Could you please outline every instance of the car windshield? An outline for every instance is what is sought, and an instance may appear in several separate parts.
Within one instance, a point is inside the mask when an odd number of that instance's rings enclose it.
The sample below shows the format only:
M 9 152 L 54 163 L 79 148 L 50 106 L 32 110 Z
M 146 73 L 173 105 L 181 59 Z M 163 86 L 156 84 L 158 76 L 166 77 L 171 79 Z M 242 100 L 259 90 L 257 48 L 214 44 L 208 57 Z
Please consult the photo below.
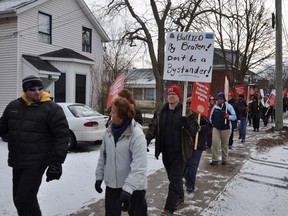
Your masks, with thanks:
M 67 107 L 69 108 L 69 109 L 74 116 L 78 118 L 81 117 L 99 116 L 101 116 L 101 114 L 89 107 L 85 105 L 71 105 Z

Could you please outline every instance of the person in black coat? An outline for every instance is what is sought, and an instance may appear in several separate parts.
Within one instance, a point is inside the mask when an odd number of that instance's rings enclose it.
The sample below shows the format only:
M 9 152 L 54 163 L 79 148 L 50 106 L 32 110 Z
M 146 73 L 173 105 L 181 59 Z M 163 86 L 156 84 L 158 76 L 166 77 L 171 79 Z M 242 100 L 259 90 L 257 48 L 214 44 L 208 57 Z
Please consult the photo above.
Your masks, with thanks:
M 13 200 L 18 212 L 19 216 L 41 216 L 41 212 L 37 198 L 37 194 L 42 181 L 42 177 L 47 167 L 46 176 L 46 181 L 56 180 L 60 179 L 62 172 L 62 164 L 65 160 L 68 148 L 68 144 L 69 130 L 66 118 L 62 108 L 51 100 L 48 93 L 43 91 L 43 84 L 39 77 L 32 75 L 23 79 L 22 86 L 24 92 L 21 97 L 9 103 L 5 109 L 0 121 L 0 135 L 8 134 L 8 147 L 9 151 L 8 160 L 8 165 L 13 168 Z

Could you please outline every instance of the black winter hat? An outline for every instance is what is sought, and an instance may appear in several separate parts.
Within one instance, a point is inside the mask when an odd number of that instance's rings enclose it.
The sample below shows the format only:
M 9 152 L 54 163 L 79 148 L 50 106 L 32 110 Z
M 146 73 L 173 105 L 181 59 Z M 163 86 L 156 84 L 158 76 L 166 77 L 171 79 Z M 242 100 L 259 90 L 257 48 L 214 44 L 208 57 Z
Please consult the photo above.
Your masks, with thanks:
M 38 87 L 43 86 L 42 80 L 38 77 L 34 75 L 30 75 L 26 77 L 22 80 L 22 85 L 24 93 L 25 92 L 29 89 L 27 88 Z

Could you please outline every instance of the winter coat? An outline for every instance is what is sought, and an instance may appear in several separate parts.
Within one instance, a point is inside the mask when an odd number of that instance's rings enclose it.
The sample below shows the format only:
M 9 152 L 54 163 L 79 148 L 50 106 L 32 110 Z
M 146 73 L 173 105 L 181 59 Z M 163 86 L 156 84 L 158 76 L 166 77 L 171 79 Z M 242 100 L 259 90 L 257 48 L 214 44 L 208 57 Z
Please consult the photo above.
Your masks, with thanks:
M 245 99 L 239 97 L 238 100 L 238 102 L 236 104 L 236 110 L 235 110 L 237 115 L 237 119 L 240 120 L 242 119 L 240 118 L 246 118 L 247 116 L 247 104 Z
M 8 151 L 9 149 L 8 162 L 9 166 L 18 168 L 47 166 L 54 162 L 63 163 L 67 154 L 69 131 L 68 124 L 64 113 L 61 107 L 49 99 L 50 100 L 44 102 L 34 103 L 28 106 L 22 98 L 18 98 L 8 104 L 4 111 L 3 115 L 0 120 L 0 134 L 4 134 L 8 133 Z
M 113 188 L 121 188 L 131 194 L 136 190 L 147 190 L 147 155 L 146 142 L 144 134 L 141 125 L 134 120 L 133 119 L 131 124 L 122 134 L 115 144 L 114 139 L 111 129 L 111 125 L 109 125 L 106 131 L 102 142 L 100 154 L 96 170 L 96 180 L 104 180 L 106 186 Z
M 231 104 L 225 102 L 220 105 L 219 106 L 217 102 L 212 109 L 210 117 L 210 120 L 213 126 L 219 130 L 224 130 L 231 129 L 232 127 L 231 121 L 235 121 L 237 119 L 235 111 Z M 227 107 L 227 113 L 229 114 L 229 118 L 225 122 L 224 115 L 226 112 L 226 105 Z
M 253 118 L 255 117 L 260 118 L 261 115 L 260 108 L 258 101 L 259 100 L 253 100 L 249 105 L 249 113 L 252 119 Z
M 194 142 L 196 133 L 199 127 L 196 119 L 194 114 L 193 116 L 191 110 L 187 109 L 186 116 L 190 124 L 190 128 L 186 129 L 181 127 L 180 119 L 182 116 L 182 104 L 180 103 L 175 107 L 174 114 L 174 125 L 170 125 L 172 126 L 175 132 L 174 137 L 177 137 L 177 134 L 179 134 L 179 129 L 181 134 L 180 138 L 181 148 L 183 159 L 186 160 L 191 156 L 194 146 Z M 167 112 L 169 108 L 169 104 L 167 102 L 163 107 L 158 117 L 156 111 L 152 120 L 149 125 L 148 131 L 146 133 L 147 144 L 148 142 L 149 144 L 152 139 L 156 138 L 155 145 L 155 156 L 157 160 L 161 152 L 163 152 L 163 148 L 166 134 L 165 133 L 165 128 L 167 127 L 166 120 Z
M 233 98 L 229 100 L 228 99 L 228 103 L 232 105 L 233 108 L 236 113 L 236 118 L 237 116 L 236 107 L 236 100 Z M 233 130 L 234 129 L 238 128 L 237 127 L 237 117 L 236 119 L 236 120 L 232 121 L 231 122 Z

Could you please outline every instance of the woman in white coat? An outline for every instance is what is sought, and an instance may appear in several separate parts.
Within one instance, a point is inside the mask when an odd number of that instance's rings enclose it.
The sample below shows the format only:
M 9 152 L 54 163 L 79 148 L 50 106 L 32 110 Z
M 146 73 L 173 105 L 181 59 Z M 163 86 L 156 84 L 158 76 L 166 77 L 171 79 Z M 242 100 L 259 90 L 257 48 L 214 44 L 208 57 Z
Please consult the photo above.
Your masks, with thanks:
M 105 133 L 96 170 L 96 180 L 95 187 L 96 191 L 100 193 L 102 192 L 101 184 L 104 179 L 106 187 L 105 200 L 105 216 L 120 216 L 122 211 L 128 211 L 129 216 L 147 216 L 147 205 L 145 197 L 147 186 L 147 149 L 146 140 L 141 125 L 134 120 L 135 110 L 133 106 L 125 98 L 119 97 L 112 101 L 111 111 L 112 123 L 109 125 Z

